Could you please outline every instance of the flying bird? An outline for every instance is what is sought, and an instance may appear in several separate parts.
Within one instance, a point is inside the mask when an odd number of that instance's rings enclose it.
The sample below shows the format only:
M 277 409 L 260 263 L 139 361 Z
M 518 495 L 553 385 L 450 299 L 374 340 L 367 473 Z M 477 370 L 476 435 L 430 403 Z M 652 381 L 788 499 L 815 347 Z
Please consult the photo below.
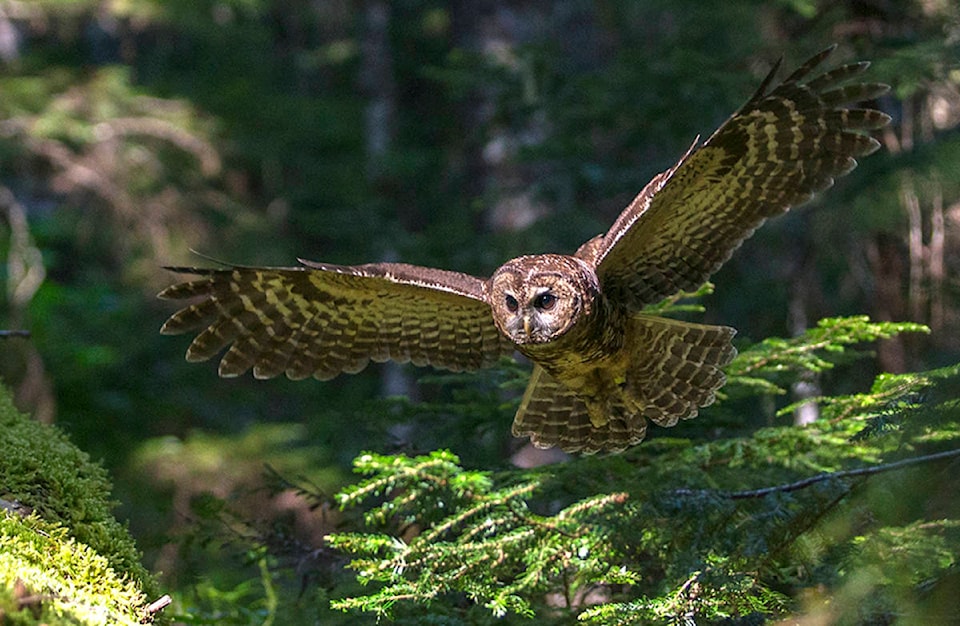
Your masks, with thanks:
M 733 328 L 680 321 L 646 313 L 644 308 L 678 292 L 699 288 L 764 221 L 810 199 L 880 146 L 868 133 L 885 126 L 891 118 L 878 110 L 853 106 L 887 92 L 886 85 L 856 81 L 869 63 L 852 63 L 814 75 L 833 48 L 817 54 L 776 86 L 777 63 L 745 105 L 704 142 L 696 141 L 674 166 L 654 177 L 622 212 L 608 231 L 584 243 L 574 254 L 531 254 L 506 261 L 488 278 L 401 263 L 376 263 L 348 266 L 302 260 L 294 267 L 169 268 L 196 277 L 161 291 L 159 298 L 196 301 L 173 314 L 160 329 L 163 334 L 198 332 L 186 352 L 187 361 L 206 361 L 228 347 L 219 364 L 219 376 L 236 377 L 252 369 L 255 378 L 328 379 L 362 370 L 370 362 L 408 362 L 455 371 L 474 370 L 493 365 L 500 357 L 518 352 L 532 360 L 534 368 L 511 430 L 541 448 L 557 446 L 569 452 L 621 451 L 643 440 L 648 421 L 670 427 L 713 402 L 725 379 L 722 369 L 735 356 Z

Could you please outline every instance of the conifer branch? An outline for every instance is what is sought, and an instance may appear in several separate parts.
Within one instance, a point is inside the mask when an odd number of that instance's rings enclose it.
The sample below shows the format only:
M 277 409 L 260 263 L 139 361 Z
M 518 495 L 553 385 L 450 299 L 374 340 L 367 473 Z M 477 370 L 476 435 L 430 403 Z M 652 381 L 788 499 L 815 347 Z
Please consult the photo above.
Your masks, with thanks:
M 921 324 L 906 322 L 871 322 L 866 315 L 821 319 L 818 324 L 801 335 L 787 339 L 770 337 L 742 351 L 724 371 L 732 380 L 745 379 L 751 375 L 789 371 L 806 371 L 815 373 L 833 367 L 833 361 L 847 353 L 846 346 L 888 338 L 906 332 L 929 333 L 929 329 Z M 835 355 L 828 359 L 827 354 Z
M 870 475 L 896 470 L 906 467 L 960 456 L 960 449 L 954 449 L 928 455 L 913 457 L 894 462 L 867 467 L 818 474 L 798 481 L 752 490 L 728 492 L 718 492 L 711 490 L 677 489 L 673 493 L 679 496 L 688 496 L 714 494 L 724 498 L 733 500 L 759 498 L 775 493 L 787 493 L 805 488 L 824 481 Z

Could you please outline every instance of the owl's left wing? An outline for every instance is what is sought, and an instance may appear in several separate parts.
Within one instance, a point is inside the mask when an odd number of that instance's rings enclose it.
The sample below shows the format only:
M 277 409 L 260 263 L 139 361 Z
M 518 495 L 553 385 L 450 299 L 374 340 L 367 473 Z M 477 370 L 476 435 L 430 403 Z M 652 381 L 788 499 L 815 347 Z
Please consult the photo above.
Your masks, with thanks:
M 811 78 L 811 73 L 832 52 L 832 47 L 813 57 L 775 88 L 768 90 L 778 67 L 774 67 L 753 97 L 701 146 L 695 143 L 676 165 L 655 177 L 623 212 L 608 232 L 584 244 L 576 254 L 595 266 L 603 291 L 634 312 L 679 291 L 696 289 L 729 258 L 733 251 L 766 219 L 810 199 L 813 194 L 832 185 L 835 178 L 850 172 L 857 165 L 855 158 L 873 153 L 880 144 L 866 133 L 888 124 L 889 116 L 873 109 L 845 108 L 846 104 L 877 97 L 889 88 L 875 83 L 844 84 L 867 69 L 868 63 L 848 64 Z
M 174 285 L 161 292 L 158 297 L 177 300 L 200 298 L 172 315 L 160 329 L 165 335 L 199 331 L 185 354 L 188 361 L 205 361 L 230 346 L 220 361 L 219 374 L 225 377 L 239 376 L 252 368 L 256 378 L 271 378 L 283 373 L 294 380 L 312 376 L 324 380 L 363 369 L 370 361 L 381 362 L 389 360 L 432 366 L 456 371 L 476 369 L 492 365 L 501 355 L 512 353 L 514 346 L 498 332 L 485 297 L 485 281 L 467 274 L 395 263 L 342 266 L 303 262 L 305 267 L 277 268 L 234 267 L 223 269 L 169 268 L 178 272 L 199 275 L 195 280 Z

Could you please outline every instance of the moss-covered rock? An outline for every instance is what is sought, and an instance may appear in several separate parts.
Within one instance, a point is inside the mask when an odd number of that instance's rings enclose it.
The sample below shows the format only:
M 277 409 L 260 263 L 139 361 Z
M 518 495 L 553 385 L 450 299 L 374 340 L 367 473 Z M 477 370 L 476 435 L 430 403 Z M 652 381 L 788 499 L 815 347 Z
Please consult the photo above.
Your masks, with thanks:
M 0 589 L 0 624 L 136 624 L 143 617 L 148 595 L 156 594 L 156 582 L 139 561 L 140 555 L 130 534 L 112 515 L 111 485 L 105 470 L 75 446 L 58 429 L 40 424 L 16 410 L 7 391 L 0 385 Z
M 7 513 L 0 520 L 0 616 L 0 623 L 87 624 L 139 624 L 147 600 L 135 581 L 116 572 L 103 557 L 89 547 L 71 538 L 67 529 L 60 525 L 47 523 L 34 514 L 26 518 Z

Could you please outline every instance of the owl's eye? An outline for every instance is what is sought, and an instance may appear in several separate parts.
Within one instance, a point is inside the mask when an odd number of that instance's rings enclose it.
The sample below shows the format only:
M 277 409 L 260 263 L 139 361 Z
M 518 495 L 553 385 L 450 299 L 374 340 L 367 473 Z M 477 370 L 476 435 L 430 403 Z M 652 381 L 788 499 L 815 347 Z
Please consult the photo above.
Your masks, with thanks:
M 552 310 L 557 302 L 557 297 L 549 292 L 545 292 L 536 296 L 533 303 L 535 308 L 546 311 Z
M 519 304 L 517 300 L 513 295 L 507 294 L 505 297 L 505 302 L 507 309 L 511 312 L 517 312 L 518 308 L 519 308 Z

